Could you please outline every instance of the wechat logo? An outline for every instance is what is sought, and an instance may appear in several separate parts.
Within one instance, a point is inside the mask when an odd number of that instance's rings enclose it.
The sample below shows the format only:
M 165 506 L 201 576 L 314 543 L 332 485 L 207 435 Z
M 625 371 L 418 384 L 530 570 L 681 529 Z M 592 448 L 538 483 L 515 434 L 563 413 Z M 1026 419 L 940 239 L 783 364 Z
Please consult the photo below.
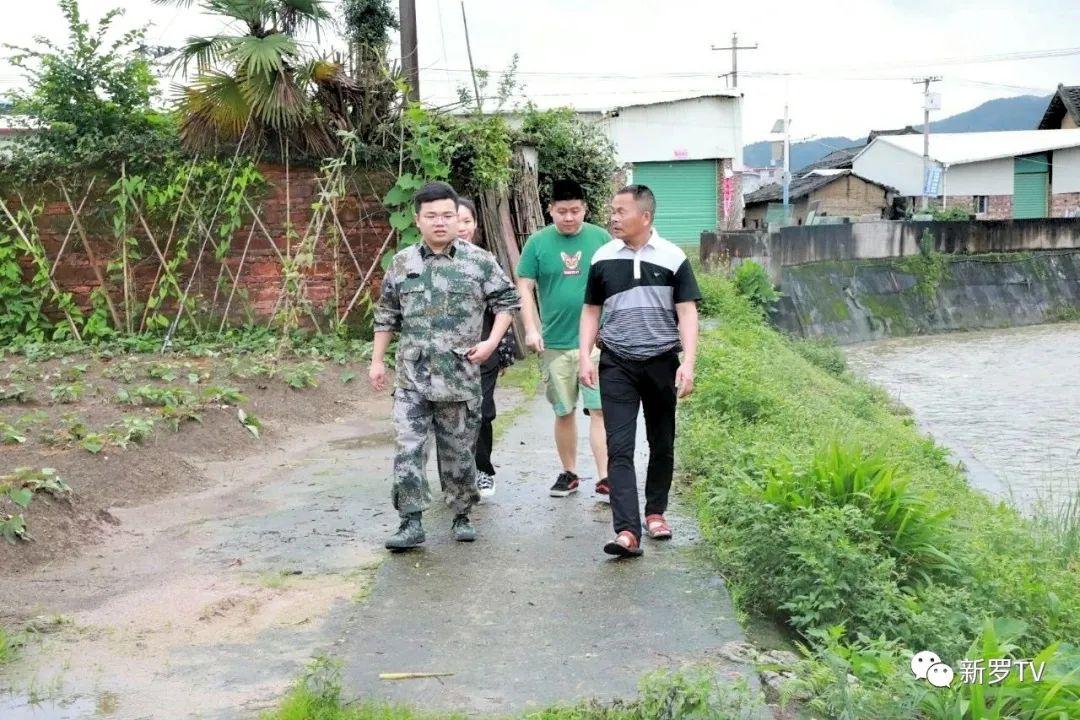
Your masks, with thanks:
M 912 673 L 916 678 L 925 680 L 935 687 L 942 688 L 948 687 L 952 684 L 954 677 L 954 672 L 952 668 L 943 662 L 937 654 L 931 651 L 922 651 L 912 657 L 910 665 Z

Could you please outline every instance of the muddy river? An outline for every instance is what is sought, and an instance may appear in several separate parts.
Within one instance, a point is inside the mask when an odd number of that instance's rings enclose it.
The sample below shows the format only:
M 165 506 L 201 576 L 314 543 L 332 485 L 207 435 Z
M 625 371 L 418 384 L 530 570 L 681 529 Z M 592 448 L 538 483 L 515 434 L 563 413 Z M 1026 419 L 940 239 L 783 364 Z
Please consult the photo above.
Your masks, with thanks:
M 919 424 L 965 463 L 973 485 L 991 494 L 1011 500 L 1023 510 L 1057 506 L 1080 487 L 1080 322 L 1003 330 L 895 339 L 846 347 L 850 368 L 880 385 L 913 410 Z

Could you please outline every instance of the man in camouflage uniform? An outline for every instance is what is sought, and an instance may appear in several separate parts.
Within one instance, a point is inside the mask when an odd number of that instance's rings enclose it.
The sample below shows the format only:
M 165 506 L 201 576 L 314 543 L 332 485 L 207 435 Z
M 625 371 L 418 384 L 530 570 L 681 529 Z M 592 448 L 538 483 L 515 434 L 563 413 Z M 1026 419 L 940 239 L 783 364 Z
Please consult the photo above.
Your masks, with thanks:
M 393 415 L 396 435 L 392 500 L 402 519 L 399 529 L 385 544 L 392 550 L 405 550 L 421 544 L 425 538 L 420 517 L 430 504 L 430 491 L 424 476 L 425 443 L 433 427 L 442 483 L 452 498 L 450 505 L 455 515 L 452 530 L 455 539 L 469 543 L 477 537 L 468 515 L 479 496 L 475 483 L 474 447 L 480 424 L 481 366 L 496 349 L 519 306 L 518 294 L 492 254 L 476 246 L 458 240 L 458 195 L 445 183 L 429 183 L 415 197 L 416 223 L 424 240 L 397 253 L 384 276 L 374 319 L 375 339 L 369 376 L 374 389 L 383 390 L 386 382 L 385 354 L 394 333 L 399 333 Z M 485 308 L 497 316 L 488 339 L 480 341 Z

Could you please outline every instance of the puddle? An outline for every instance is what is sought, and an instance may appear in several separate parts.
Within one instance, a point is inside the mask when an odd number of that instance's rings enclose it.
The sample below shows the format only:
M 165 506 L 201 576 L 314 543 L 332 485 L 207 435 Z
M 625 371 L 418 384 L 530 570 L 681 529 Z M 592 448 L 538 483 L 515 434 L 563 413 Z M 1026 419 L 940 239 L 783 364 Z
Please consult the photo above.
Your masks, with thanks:
M 108 717 L 110 707 L 115 708 L 114 703 L 102 703 L 90 698 L 73 698 L 62 700 L 50 700 L 36 701 L 26 694 L 0 694 L 0 717 L 4 720 L 76 720 L 84 718 Z
M 359 449 L 393 444 L 395 437 L 394 430 L 384 432 L 369 434 L 353 438 L 346 438 L 329 442 L 328 444 L 331 448 L 338 449 Z

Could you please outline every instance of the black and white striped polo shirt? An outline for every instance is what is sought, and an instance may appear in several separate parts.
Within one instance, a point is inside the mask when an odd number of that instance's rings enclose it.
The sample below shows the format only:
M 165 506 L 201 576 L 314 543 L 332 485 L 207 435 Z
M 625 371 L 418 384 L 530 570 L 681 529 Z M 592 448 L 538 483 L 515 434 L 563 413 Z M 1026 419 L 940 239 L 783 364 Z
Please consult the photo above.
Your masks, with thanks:
M 684 252 L 676 245 L 660 237 L 654 229 L 648 242 L 636 251 L 617 238 L 602 246 L 593 256 L 586 288 L 585 304 L 603 307 L 600 334 L 600 339 L 604 347 L 619 356 L 633 360 L 646 360 L 673 350 L 681 350 L 675 304 L 700 300 L 701 296 L 695 277 Z

